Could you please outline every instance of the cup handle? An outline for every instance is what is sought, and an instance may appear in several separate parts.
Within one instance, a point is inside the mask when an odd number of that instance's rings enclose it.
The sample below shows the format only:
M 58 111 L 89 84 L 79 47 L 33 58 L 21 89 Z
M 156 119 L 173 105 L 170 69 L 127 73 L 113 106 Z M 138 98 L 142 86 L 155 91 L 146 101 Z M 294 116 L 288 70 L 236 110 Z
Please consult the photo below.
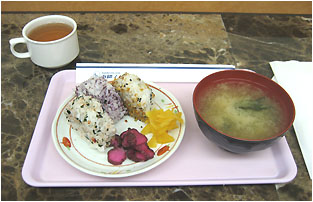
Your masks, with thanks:
M 20 43 L 25 43 L 26 45 L 26 40 L 23 38 L 15 38 L 13 39 L 12 39 L 9 41 L 10 45 L 10 49 L 13 55 L 19 58 L 28 58 L 30 57 L 30 53 L 29 52 L 21 53 L 20 53 L 14 50 L 16 49 L 14 49 L 15 45 L 16 45 Z

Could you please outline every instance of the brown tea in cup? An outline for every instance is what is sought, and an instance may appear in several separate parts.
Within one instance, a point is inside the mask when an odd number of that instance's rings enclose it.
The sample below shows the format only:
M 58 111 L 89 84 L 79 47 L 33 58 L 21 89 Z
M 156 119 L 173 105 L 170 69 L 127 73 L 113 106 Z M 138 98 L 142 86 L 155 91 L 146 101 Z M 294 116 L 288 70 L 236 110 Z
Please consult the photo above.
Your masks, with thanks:
M 66 36 L 72 32 L 73 29 L 74 28 L 69 25 L 62 23 L 50 23 L 42 25 L 41 25 L 37 27 L 30 31 L 28 35 L 27 35 L 31 40 L 43 42 L 52 41 L 60 39 Z

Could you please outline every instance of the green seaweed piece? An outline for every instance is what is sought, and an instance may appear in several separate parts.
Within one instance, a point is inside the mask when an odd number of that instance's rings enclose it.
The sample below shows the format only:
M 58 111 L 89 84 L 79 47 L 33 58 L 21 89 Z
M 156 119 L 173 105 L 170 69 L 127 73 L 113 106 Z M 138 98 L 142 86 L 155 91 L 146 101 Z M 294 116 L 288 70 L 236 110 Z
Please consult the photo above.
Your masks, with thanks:
M 239 103 L 237 107 L 240 109 L 247 110 L 259 111 L 268 109 L 268 105 L 267 107 L 265 103 L 264 104 L 265 98 L 266 97 L 262 97 L 258 98 L 254 100 L 246 100 L 240 103 Z
M 223 132 L 230 132 L 230 130 L 234 127 L 234 123 L 231 119 L 227 117 L 223 117 L 223 123 L 222 128 L 221 128 Z

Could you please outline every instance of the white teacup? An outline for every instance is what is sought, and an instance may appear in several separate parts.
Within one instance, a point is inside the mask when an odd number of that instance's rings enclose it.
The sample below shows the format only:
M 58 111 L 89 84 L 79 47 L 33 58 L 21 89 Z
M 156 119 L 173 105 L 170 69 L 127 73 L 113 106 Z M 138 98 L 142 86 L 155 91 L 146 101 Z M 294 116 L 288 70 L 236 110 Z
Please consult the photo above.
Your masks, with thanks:
M 22 31 L 22 36 L 24 37 L 11 39 L 9 42 L 11 51 L 13 55 L 19 58 L 31 58 L 32 62 L 39 66 L 49 68 L 54 68 L 61 67 L 68 64 L 74 60 L 78 56 L 79 52 L 79 47 L 77 33 L 77 25 L 75 21 L 71 18 L 66 16 L 56 15 L 50 15 L 37 18 L 31 21 L 25 25 Z M 29 38 L 29 34 L 36 28 L 50 23 L 62 23 L 68 25 L 72 27 L 72 31 L 67 35 L 62 38 L 57 39 L 49 41 L 39 41 L 33 40 Z M 15 45 L 21 43 L 25 43 L 27 46 L 28 52 L 20 53 L 14 49 Z

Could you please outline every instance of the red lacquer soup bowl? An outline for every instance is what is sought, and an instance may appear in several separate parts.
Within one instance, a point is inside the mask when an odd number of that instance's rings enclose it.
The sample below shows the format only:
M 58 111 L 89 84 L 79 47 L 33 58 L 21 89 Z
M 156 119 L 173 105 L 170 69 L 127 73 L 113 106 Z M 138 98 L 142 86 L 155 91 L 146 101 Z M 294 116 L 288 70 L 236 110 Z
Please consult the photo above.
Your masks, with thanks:
M 286 134 L 286 133 L 292 125 L 295 117 L 295 108 L 292 100 L 288 94 L 279 84 L 264 76 L 250 71 L 242 70 L 226 70 L 224 71 L 220 71 L 209 75 L 200 81 L 195 88 L 193 94 L 193 104 L 195 116 L 199 127 L 204 135 L 211 141 L 218 145 L 220 147 L 228 151 L 236 153 L 242 153 L 261 150 L 265 149 L 269 147 Z M 247 83 L 257 89 L 261 89 L 264 95 L 275 101 L 280 108 L 280 116 L 283 116 L 284 121 L 280 124 L 279 132 L 274 132 L 265 138 L 237 138 L 218 129 L 214 127 L 212 123 L 204 119 L 204 112 L 199 110 L 200 101 L 206 94 L 210 88 L 215 88 L 217 84 L 228 83 L 226 82 L 239 83 Z M 209 113 L 208 116 L 210 116 L 210 112 L 206 111 L 205 113 Z

